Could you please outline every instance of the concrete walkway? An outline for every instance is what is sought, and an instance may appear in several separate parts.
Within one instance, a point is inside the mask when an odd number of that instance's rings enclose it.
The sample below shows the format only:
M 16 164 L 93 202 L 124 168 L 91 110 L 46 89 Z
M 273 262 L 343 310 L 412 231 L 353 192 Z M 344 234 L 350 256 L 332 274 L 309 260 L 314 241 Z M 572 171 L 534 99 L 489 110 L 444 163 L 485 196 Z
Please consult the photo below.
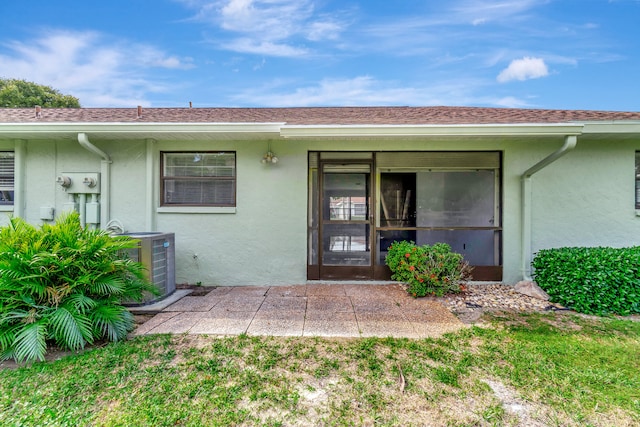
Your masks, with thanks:
M 177 334 L 184 333 L 221 335 L 236 335 L 245 333 L 249 335 L 347 337 L 400 337 L 417 338 L 434 337 L 463 328 L 464 324 L 440 303 L 427 298 L 417 299 L 411 297 L 397 284 L 372 285 L 367 284 L 309 284 L 294 286 L 250 287 L 217 287 L 204 296 L 186 296 L 166 308 L 136 329 L 135 335 L 170 333 Z

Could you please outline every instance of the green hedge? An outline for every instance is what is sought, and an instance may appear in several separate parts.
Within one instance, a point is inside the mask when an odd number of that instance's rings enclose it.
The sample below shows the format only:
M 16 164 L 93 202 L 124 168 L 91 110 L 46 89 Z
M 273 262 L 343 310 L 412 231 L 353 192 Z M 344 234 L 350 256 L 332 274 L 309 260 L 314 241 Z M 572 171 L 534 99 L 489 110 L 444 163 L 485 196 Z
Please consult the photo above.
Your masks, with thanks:
M 586 314 L 613 314 L 626 315 L 640 313 L 640 247 L 622 248 L 594 247 L 573 247 L 541 250 L 535 255 L 533 262 L 535 282 L 550 295 L 552 301 Z

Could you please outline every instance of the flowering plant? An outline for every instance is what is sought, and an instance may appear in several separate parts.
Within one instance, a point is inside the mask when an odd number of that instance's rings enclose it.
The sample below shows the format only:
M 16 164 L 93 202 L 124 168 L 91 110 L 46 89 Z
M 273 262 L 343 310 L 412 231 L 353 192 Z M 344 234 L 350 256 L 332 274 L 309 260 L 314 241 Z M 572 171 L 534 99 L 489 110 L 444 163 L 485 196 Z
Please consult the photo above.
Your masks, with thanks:
M 421 297 L 427 295 L 441 296 L 447 293 L 456 293 L 461 291 L 460 283 L 470 278 L 471 267 L 463 259 L 462 255 L 451 251 L 451 247 L 445 243 L 437 243 L 431 246 L 427 245 L 417 246 L 413 241 L 401 241 L 392 243 L 385 259 L 386 264 L 392 271 L 392 279 L 407 284 L 407 290 L 413 297 Z

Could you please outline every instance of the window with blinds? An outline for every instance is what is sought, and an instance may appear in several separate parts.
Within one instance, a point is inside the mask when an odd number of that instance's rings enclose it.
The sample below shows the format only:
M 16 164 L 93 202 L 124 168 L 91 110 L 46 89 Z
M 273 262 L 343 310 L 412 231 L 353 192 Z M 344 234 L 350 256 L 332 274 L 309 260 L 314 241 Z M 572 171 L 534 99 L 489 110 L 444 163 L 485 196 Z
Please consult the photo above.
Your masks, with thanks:
M 161 192 L 162 196 L 161 201 L 162 206 L 209 206 L 232 207 L 236 205 L 236 152 L 162 152 L 161 157 Z
M 636 151 L 635 156 L 635 208 L 640 211 L 640 151 Z
M 0 205 L 13 205 L 14 201 L 15 164 L 13 152 L 0 152 Z

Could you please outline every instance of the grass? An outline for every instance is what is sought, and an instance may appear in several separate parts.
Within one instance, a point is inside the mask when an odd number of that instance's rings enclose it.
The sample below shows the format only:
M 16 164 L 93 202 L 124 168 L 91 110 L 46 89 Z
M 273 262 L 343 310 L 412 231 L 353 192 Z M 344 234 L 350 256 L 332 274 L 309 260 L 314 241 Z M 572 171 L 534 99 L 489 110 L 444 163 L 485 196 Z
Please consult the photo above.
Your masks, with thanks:
M 50 362 L 37 363 L 15 369 L 0 370 L 0 425 L 199 426 L 256 425 L 268 426 L 317 425 L 336 426 L 377 425 L 507 426 L 511 425 L 606 426 L 640 425 L 640 322 L 554 314 L 506 315 L 489 318 L 490 327 L 475 327 L 437 339 L 416 340 L 383 338 L 351 339 L 292 338 L 239 336 L 222 338 L 192 335 L 139 337 L 127 342 L 115 343 Z

